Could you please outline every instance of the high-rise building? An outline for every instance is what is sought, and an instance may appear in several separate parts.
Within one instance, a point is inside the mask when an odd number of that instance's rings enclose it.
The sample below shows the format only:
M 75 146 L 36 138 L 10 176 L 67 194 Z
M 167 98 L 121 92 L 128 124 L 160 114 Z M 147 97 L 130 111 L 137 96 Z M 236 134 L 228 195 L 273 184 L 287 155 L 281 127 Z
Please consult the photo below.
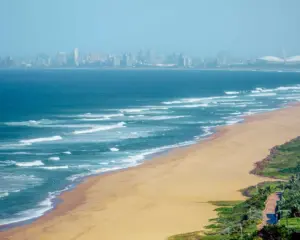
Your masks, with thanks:
M 63 66 L 67 64 L 67 54 L 64 52 L 58 52 L 56 56 L 56 64 L 59 66 Z
M 136 59 L 139 64 L 143 65 L 145 62 L 145 58 L 144 54 L 142 50 L 140 50 L 137 55 L 137 59 Z
M 153 64 L 154 62 L 154 51 L 151 49 L 150 48 L 147 52 L 146 60 L 148 64 Z
M 178 58 L 178 65 L 179 67 L 183 67 L 187 68 L 191 67 L 192 63 L 191 58 L 187 57 L 182 54 L 180 54 Z
M 180 67 L 184 67 L 185 61 L 185 56 L 184 58 L 183 54 L 180 54 L 178 58 L 178 66 Z
M 75 66 L 79 66 L 79 49 L 77 48 L 75 48 L 73 52 L 73 58 Z
M 133 59 L 131 54 L 123 54 L 121 62 L 121 66 L 124 67 L 132 67 L 133 65 Z
M 115 67 L 119 67 L 121 64 L 121 60 L 119 56 L 113 56 L 112 59 L 112 66 Z

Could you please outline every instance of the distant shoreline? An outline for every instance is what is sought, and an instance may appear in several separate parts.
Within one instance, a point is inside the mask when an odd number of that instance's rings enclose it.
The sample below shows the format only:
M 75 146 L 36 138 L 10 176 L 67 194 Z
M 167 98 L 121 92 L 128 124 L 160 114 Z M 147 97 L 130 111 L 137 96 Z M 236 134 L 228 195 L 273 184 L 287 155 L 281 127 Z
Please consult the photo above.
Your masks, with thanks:
M 238 71 L 259 72 L 293 72 L 297 73 L 300 72 L 300 67 L 298 68 L 184 68 L 156 67 L 148 67 L 150 68 L 134 67 L 130 68 L 130 67 L 126 68 L 118 67 L 114 68 L 114 67 L 101 68 L 91 67 L 78 67 L 80 68 L 74 67 L 65 67 L 57 68 L 53 67 L 49 68 L 25 68 L 18 67 L 14 68 L 0 68 L 0 71 L 7 71 L 20 70 L 28 71 L 33 70 L 31 71 L 48 70 L 74 70 L 78 71 L 83 70 L 104 71 L 163 71 L 167 70 L 174 71 Z

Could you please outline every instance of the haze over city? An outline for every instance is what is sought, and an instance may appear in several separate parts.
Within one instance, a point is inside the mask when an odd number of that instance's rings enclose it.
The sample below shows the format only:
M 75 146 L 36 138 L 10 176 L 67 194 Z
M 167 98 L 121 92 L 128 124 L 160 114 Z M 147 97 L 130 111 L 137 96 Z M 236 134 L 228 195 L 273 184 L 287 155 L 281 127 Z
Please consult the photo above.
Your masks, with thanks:
M 117 54 L 128 52 L 136 53 L 141 49 L 153 49 L 157 52 L 164 54 L 179 52 L 192 56 L 215 56 L 220 51 L 226 51 L 236 56 L 246 58 L 270 55 L 282 56 L 282 48 L 290 56 L 299 54 L 300 30 L 300 2 L 296 0 L 285 1 L 277 0 L 267 0 L 263 1 L 255 0 L 230 0 L 226 1 L 216 0 L 193 0 L 183 1 L 175 0 L 153 1 L 119 0 L 112 1 L 106 0 L 98 1 L 94 0 L 80 1 L 69 0 L 61 1 L 57 0 L 47 1 L 29 0 L 25 1 L 5 0 L 0 3 L 0 30 L 1 34 L 0 49 L 0 56 L 32 56 L 43 53 L 53 55 L 60 51 L 70 52 L 77 47 L 83 52 L 99 52 Z

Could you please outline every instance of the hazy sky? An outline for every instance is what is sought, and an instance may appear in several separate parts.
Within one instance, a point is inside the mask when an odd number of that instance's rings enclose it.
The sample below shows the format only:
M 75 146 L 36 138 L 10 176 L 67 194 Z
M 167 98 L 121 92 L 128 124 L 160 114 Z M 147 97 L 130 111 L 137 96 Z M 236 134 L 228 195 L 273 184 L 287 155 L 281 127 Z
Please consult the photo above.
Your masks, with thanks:
M 158 52 L 164 53 L 173 52 L 183 52 L 187 54 L 203 56 L 215 55 L 219 50 L 225 50 L 239 56 L 274 55 L 280 55 L 283 47 L 289 55 L 300 54 L 300 0 L 0 0 L 0 55 L 30 55 L 43 52 L 53 54 L 58 51 L 70 51 L 76 46 L 82 51 L 118 52 L 127 51 L 135 52 L 141 49 L 151 48 Z

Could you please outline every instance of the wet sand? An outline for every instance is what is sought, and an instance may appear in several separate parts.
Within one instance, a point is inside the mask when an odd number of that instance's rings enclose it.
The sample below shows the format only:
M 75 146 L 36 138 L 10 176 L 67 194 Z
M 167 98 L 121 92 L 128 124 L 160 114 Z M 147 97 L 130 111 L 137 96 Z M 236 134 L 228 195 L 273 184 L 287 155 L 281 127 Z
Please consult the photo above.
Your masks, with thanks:
M 0 233 L 0 239 L 25 240 L 92 240 L 96 239 L 107 240 L 162 240 L 174 234 L 201 230 L 208 223 L 208 219 L 215 217 L 214 207 L 206 202 L 221 200 L 238 200 L 244 198 L 238 190 L 265 180 L 263 178 L 249 174 L 249 171 L 253 169 L 254 163 L 266 157 L 273 146 L 281 144 L 300 135 L 300 106 L 296 105 L 288 108 L 249 117 L 244 123 L 223 127 L 210 139 L 189 147 L 173 150 L 166 154 L 136 167 L 116 172 L 88 178 L 73 190 L 61 195 L 63 202 L 52 211 L 31 224 L 16 228 Z

